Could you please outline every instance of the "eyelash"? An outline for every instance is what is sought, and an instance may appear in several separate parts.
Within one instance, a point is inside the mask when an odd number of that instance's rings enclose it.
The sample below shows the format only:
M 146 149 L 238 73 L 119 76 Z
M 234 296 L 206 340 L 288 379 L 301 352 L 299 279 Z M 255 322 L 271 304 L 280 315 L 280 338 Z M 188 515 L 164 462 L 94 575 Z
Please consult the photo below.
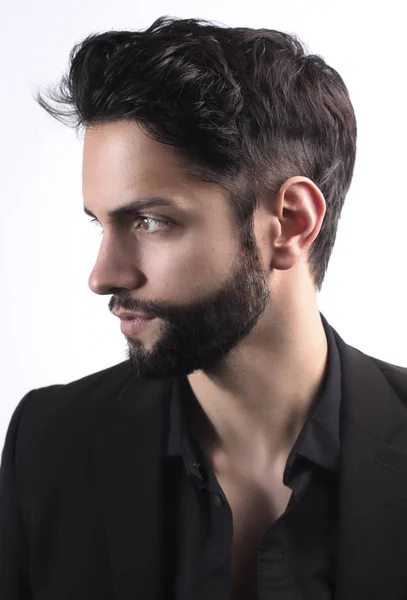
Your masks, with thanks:
M 149 219 L 156 222 L 163 224 L 164 226 L 163 231 L 167 230 L 173 227 L 173 223 L 170 221 L 163 220 L 154 218 L 146 215 L 139 215 L 133 219 L 133 223 L 134 222 L 140 221 L 144 219 Z M 99 222 L 97 218 L 93 218 L 88 222 L 99 226 Z M 148 234 L 149 235 L 154 235 L 158 233 L 161 233 L 162 229 L 158 231 L 152 232 L 143 232 Z

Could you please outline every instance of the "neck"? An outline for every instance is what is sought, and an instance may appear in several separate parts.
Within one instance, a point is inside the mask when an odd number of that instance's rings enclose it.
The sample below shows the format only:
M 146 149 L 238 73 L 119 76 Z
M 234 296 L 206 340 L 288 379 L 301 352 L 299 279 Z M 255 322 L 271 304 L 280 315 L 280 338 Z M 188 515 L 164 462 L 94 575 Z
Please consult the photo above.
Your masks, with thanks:
M 281 314 L 271 323 L 264 323 L 246 338 L 236 352 L 232 352 L 215 373 L 208 374 L 198 371 L 187 377 L 198 402 L 185 408 L 187 418 L 192 434 L 209 460 L 216 465 L 219 472 L 233 465 L 257 469 L 259 473 L 273 464 L 284 463 L 320 393 L 326 371 L 328 352 L 328 344 L 318 308 L 310 320 L 310 312 L 301 326 L 295 326 L 292 318 L 284 321 Z M 273 331 L 272 338 L 264 333 Z

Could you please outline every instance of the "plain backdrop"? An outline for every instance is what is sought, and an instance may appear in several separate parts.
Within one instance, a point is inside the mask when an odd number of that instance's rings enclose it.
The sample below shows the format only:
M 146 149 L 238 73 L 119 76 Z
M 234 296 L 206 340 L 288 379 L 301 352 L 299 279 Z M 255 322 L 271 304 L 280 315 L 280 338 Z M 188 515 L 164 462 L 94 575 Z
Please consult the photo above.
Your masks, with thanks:
M 177 0 L 142 3 L 130 1 L 63 0 L 4 0 L 0 5 L 0 105 L 1 133 L 0 222 L 1 342 L 0 447 L 4 442 L 6 430 L 15 407 L 29 390 L 58 383 L 67 383 L 125 360 L 125 337 L 120 333 L 119 320 L 111 314 L 107 306 L 111 296 L 97 296 L 88 289 L 88 278 L 95 262 L 101 238 L 100 233 L 84 216 L 81 178 L 83 141 L 72 130 L 50 117 L 34 100 L 35 91 L 58 82 L 66 71 L 70 49 L 87 35 L 113 29 L 146 29 L 159 15 L 208 19 L 224 25 L 275 29 L 298 34 L 312 53 L 319 54 L 340 73 L 349 89 L 358 124 L 358 149 L 353 181 L 342 212 L 336 243 L 321 293 L 318 297 L 319 309 L 346 342 L 389 363 L 407 366 L 407 285 L 406 252 L 407 216 L 406 88 L 405 1 L 371 2 L 342 1 L 261 1 Z

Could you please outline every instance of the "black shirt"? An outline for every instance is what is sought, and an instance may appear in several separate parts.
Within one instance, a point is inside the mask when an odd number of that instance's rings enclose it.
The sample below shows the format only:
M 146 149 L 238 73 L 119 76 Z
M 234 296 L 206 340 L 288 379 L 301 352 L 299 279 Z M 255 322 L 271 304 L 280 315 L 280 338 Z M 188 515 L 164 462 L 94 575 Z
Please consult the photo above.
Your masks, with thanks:
M 328 343 L 328 363 L 320 394 L 289 455 L 282 482 L 293 491 L 285 513 L 264 533 L 259 547 L 258 564 L 258 600 L 325 600 L 334 599 L 338 516 L 337 493 L 340 447 L 339 423 L 341 392 L 341 372 L 340 357 L 332 331 L 324 316 L 320 313 Z M 170 405 L 166 471 L 167 542 L 166 557 L 168 599 L 185 600 L 228 600 L 231 582 L 231 558 L 233 529 L 231 509 L 211 467 L 189 431 L 182 407 L 183 403 L 196 399 L 186 377 L 174 379 L 172 396 Z

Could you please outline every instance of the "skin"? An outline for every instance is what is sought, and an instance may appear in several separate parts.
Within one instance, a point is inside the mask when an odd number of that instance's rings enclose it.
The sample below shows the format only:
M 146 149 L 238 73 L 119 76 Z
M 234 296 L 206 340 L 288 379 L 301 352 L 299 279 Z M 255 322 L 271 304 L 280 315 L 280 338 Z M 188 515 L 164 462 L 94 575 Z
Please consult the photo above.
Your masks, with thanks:
M 99 219 L 103 235 L 96 263 L 89 277 L 89 287 L 95 294 L 113 294 L 108 309 L 145 313 L 156 318 L 135 336 L 127 337 L 127 356 L 138 377 L 149 379 L 186 375 L 198 402 L 185 408 L 191 430 L 219 474 L 234 468 L 260 481 L 267 473 L 281 471 L 323 383 L 328 357 L 328 346 L 317 303 L 316 291 L 305 260 L 308 249 L 319 233 L 326 209 L 324 197 L 316 185 L 306 177 L 298 176 L 287 179 L 276 194 L 269 196 L 254 215 L 254 253 L 242 249 L 227 196 L 228 192 L 218 185 L 193 181 L 182 167 L 176 149 L 153 141 L 135 122 L 122 121 L 85 129 L 83 155 L 83 203 Z M 136 221 L 128 216 L 118 223 L 108 219 L 107 212 L 138 197 L 160 195 L 177 201 L 180 208 L 161 207 L 144 210 L 141 214 L 174 222 L 174 229 L 166 230 L 154 221 Z

